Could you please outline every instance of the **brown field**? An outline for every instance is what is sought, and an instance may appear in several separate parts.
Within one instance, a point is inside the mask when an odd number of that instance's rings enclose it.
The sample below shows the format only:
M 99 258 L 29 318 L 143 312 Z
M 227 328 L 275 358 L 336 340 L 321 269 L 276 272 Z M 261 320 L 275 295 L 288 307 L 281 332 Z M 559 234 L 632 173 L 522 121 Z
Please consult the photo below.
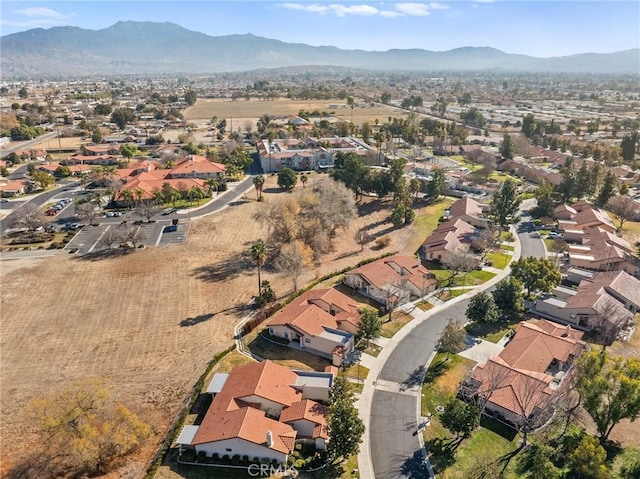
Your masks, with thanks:
M 29 401 L 88 378 L 101 378 L 111 393 L 110 400 L 122 402 L 153 426 L 155 439 L 125 468 L 130 477 L 140 477 L 158 443 L 162 440 L 193 385 L 213 355 L 230 345 L 233 326 L 242 316 L 233 307 L 247 303 L 256 289 L 255 269 L 247 254 L 250 244 L 267 234 L 251 220 L 254 210 L 262 206 L 251 194 L 244 202 L 215 215 L 194 221 L 186 244 L 138 251 L 128 256 L 93 261 L 62 255 L 33 262 L 22 260 L 2 263 L 0 291 L 2 320 L 0 324 L 0 432 L 3 475 L 37 438 L 24 409 Z M 365 199 L 362 216 L 335 240 L 335 249 L 299 281 L 303 284 L 325 274 L 354 264 L 363 258 L 394 250 L 404 252 L 416 231 L 413 226 L 394 231 L 386 221 L 390 204 Z M 367 246 L 362 253 L 353 239 L 354 231 L 363 224 L 376 224 L 371 234 L 390 234 L 391 245 L 381 251 L 373 251 Z M 270 280 L 278 294 L 287 294 L 293 288 L 290 282 L 267 266 L 264 277 Z M 280 194 L 272 175 L 265 189 L 265 201 Z M 124 469 L 116 474 L 123 478 Z
M 335 99 L 336 100 L 308 101 L 281 99 L 271 101 L 245 100 L 233 101 L 229 99 L 199 99 L 194 106 L 187 108 L 183 113 L 185 119 L 190 121 L 201 120 L 209 120 L 214 116 L 227 119 L 229 128 L 229 119 L 233 118 L 235 131 L 239 125 L 244 131 L 244 123 L 248 121 L 252 122 L 255 129 L 255 122 L 264 114 L 275 116 L 295 115 L 302 109 L 309 111 L 317 110 L 334 112 L 337 118 L 350 121 L 353 113 L 353 123 L 360 124 L 366 121 L 373 122 L 376 118 L 382 123 L 387 121 L 388 117 L 407 117 L 407 111 L 387 106 L 379 106 L 367 108 L 361 108 L 357 107 L 352 110 L 346 106 L 345 100 Z M 344 108 L 332 109 L 328 108 L 330 104 L 344 105 Z

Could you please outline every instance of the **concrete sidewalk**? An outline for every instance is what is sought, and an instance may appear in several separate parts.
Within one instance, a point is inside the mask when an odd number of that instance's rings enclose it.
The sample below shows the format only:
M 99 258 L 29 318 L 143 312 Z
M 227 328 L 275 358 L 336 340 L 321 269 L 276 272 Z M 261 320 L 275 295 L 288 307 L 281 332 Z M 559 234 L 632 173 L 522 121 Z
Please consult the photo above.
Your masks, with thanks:
M 359 475 L 361 479 L 375 479 L 375 473 L 372 462 L 370 444 L 370 420 L 373 396 L 375 390 L 400 390 L 398 385 L 386 382 L 378 384 L 378 376 L 395 348 L 406 337 L 420 324 L 426 321 L 431 317 L 452 305 L 470 298 L 478 292 L 487 290 L 510 274 L 510 270 L 508 266 L 503 270 L 493 268 L 489 269 L 497 274 L 492 279 L 445 303 L 434 304 L 433 308 L 427 311 L 422 310 L 415 305 L 422 300 L 419 300 L 401 307 L 415 318 L 397 332 L 393 337 L 385 340 L 383 349 L 378 356 L 368 363 L 369 373 L 364 383 L 363 390 L 356 403 L 359 411 L 359 415 L 366 427 L 358 456 Z M 519 259 L 521 254 L 521 244 L 513 226 L 511 228 L 515 238 L 512 262 Z M 407 390 L 406 393 L 415 394 L 417 405 L 416 428 L 418 425 L 421 399 L 419 391 Z M 418 433 L 418 438 L 425 454 L 422 435 Z M 425 367 L 426 369 L 435 355 L 435 350 Z

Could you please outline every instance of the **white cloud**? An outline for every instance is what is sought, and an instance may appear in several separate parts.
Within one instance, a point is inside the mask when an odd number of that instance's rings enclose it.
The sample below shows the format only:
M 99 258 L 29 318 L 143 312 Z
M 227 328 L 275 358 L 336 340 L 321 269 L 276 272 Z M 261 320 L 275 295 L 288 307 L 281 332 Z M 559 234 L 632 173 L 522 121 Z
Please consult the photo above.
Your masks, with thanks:
M 430 14 L 428 5 L 423 3 L 398 3 L 394 5 L 397 11 L 401 12 L 403 14 L 411 16 L 426 16 Z
M 312 4 L 300 3 L 283 3 L 281 7 L 291 10 L 322 14 L 332 13 L 340 18 L 348 15 L 367 16 L 379 16 L 385 18 L 395 18 L 405 16 L 429 16 L 432 10 L 444 10 L 450 7 L 442 3 L 436 2 L 425 3 L 419 2 L 400 2 L 398 3 L 386 3 L 385 6 L 393 7 L 393 9 L 381 10 L 372 5 L 364 4 L 356 5 L 346 4 L 324 4 L 316 3 Z
M 54 20 L 59 20 L 68 18 L 68 16 L 60 13 L 52 9 L 44 7 L 29 7 L 31 8 L 20 9 L 13 11 L 17 15 L 21 15 L 29 17 L 39 17 L 42 19 L 46 18 Z
M 356 5 L 346 6 L 337 4 L 333 4 L 328 7 L 338 16 L 352 15 L 367 16 L 372 16 L 376 15 L 380 12 L 377 8 L 367 5 Z

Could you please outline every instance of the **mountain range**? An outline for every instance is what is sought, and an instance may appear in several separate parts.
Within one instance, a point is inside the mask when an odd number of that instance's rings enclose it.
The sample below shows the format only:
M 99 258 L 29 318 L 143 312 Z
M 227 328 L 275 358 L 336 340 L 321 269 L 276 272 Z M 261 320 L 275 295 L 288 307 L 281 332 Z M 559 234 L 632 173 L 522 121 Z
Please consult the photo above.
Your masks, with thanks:
M 376 70 L 451 71 L 503 71 L 520 72 L 640 74 L 640 49 L 603 54 L 589 53 L 561 57 L 543 58 L 507 53 L 488 47 L 466 47 L 440 52 L 417 49 L 396 49 L 385 51 L 345 50 L 330 46 L 312 46 L 300 43 L 289 43 L 247 34 L 215 37 L 186 29 L 176 24 L 165 23 L 123 21 L 101 30 L 92 30 L 69 26 L 44 29 L 39 28 L 0 37 L 0 67 L 4 78 L 70 77 L 92 75 L 137 74 L 185 74 L 245 71 L 261 68 L 288 67 L 306 65 L 327 65 Z

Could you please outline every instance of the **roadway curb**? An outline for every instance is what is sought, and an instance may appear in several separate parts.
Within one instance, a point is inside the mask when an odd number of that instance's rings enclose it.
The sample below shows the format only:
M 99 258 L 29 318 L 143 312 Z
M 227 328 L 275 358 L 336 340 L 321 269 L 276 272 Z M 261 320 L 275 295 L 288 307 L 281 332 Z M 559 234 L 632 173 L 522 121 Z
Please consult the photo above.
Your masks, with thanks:
M 455 298 L 440 305 L 436 305 L 424 314 L 420 319 L 416 318 L 400 329 L 384 348 L 370 369 L 370 373 L 363 384 L 363 390 L 358 401 L 359 415 L 365 425 L 365 432 L 358 457 L 360 479 L 376 479 L 371 456 L 370 431 L 370 421 L 373 396 L 376 382 L 381 371 L 397 345 L 418 326 L 445 307 L 461 302 L 468 299 L 479 292 L 489 289 L 510 274 L 510 266 L 508 265 L 503 270 L 490 280 Z M 514 237 L 514 249 L 511 262 L 519 260 L 521 253 L 521 243 L 513 224 L 509 229 Z M 421 393 L 417 398 L 417 406 L 416 429 L 418 426 L 419 412 L 421 408 Z M 420 435 L 419 442 L 422 448 L 423 457 L 427 458 L 426 448 L 422 442 L 422 436 Z M 425 366 L 426 371 L 437 351 L 434 351 Z M 415 307 L 417 301 L 410 303 Z M 375 373 L 375 380 L 371 378 Z

